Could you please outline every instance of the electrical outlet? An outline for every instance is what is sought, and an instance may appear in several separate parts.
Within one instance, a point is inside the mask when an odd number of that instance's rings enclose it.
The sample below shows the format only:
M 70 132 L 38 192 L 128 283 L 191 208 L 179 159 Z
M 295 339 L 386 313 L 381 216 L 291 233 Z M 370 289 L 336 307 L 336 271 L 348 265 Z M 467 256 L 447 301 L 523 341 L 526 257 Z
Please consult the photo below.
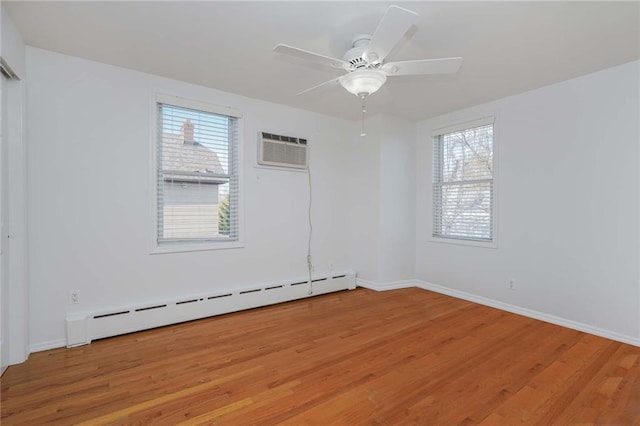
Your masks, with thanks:
M 514 280 L 509 280 L 507 285 L 509 289 L 513 290 L 515 287 L 515 285 Z
M 71 303 L 74 304 L 79 304 L 79 292 L 78 290 L 74 290 L 70 292 L 71 299 Z

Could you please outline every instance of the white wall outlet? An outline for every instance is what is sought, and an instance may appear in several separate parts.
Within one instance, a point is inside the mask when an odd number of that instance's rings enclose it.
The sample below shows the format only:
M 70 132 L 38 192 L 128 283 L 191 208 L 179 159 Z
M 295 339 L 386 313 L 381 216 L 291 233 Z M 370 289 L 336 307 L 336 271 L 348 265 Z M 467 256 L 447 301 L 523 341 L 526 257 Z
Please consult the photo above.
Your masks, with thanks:
M 515 287 L 515 285 L 514 280 L 509 280 L 507 285 L 509 289 L 513 290 Z
M 77 290 L 72 290 L 70 294 L 71 298 L 71 303 L 74 304 L 78 304 L 80 303 L 79 298 L 79 291 Z

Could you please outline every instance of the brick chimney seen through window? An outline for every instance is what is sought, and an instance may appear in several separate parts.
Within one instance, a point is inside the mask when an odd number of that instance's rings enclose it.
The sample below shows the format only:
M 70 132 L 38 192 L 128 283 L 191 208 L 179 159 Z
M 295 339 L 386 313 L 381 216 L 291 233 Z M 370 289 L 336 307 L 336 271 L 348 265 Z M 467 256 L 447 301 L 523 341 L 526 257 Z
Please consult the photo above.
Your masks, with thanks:
M 194 126 L 190 119 L 185 119 L 185 120 L 181 128 L 182 132 L 183 143 L 186 144 L 194 144 Z

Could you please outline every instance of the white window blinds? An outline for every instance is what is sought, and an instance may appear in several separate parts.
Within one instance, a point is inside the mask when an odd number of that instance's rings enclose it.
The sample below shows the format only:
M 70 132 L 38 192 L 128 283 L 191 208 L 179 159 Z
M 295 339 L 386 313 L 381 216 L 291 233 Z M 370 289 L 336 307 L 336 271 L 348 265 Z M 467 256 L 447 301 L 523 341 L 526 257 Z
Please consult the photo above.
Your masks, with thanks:
M 494 234 L 493 224 L 494 212 L 493 163 L 493 117 L 464 124 L 436 130 L 433 135 L 433 237 L 467 240 L 483 242 L 493 242 Z
M 190 101 L 158 96 L 157 101 L 157 243 L 200 241 L 236 241 L 238 237 L 238 119 L 240 114 L 229 108 L 220 108 Z

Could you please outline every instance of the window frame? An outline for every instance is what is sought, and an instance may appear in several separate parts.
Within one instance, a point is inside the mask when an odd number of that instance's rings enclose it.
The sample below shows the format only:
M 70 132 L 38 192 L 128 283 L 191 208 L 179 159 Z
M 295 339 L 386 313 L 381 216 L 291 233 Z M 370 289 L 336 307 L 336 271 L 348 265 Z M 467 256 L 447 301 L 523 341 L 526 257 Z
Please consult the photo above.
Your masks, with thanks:
M 496 125 L 497 117 L 493 114 L 469 120 L 462 120 L 446 125 L 432 128 L 430 150 L 431 158 L 431 172 L 429 173 L 430 185 L 430 204 L 429 241 L 434 242 L 441 243 L 494 249 L 498 248 L 498 186 L 499 154 L 498 146 L 499 134 L 499 129 Z M 434 161 L 436 143 L 438 138 L 447 134 L 483 126 L 484 125 L 493 124 L 493 129 L 492 150 L 493 158 L 492 181 L 492 208 L 491 213 L 492 241 L 484 241 L 471 238 L 459 237 L 450 237 L 435 235 L 435 204 L 437 193 L 435 189 Z M 442 170 L 443 164 L 440 165 Z
M 244 124 L 242 112 L 236 108 L 212 104 L 206 101 L 182 97 L 177 95 L 170 95 L 165 92 L 155 91 L 150 100 L 151 108 L 151 121 L 149 160 L 150 164 L 150 200 L 149 207 L 151 218 L 151 244 L 150 254 L 160 254 L 240 248 L 244 246 L 243 193 L 243 130 Z M 203 111 L 237 118 L 237 139 L 235 148 L 237 152 L 237 212 L 236 216 L 237 224 L 237 238 L 233 240 L 212 239 L 169 241 L 159 242 L 158 237 L 158 151 L 159 147 L 158 120 L 158 103 L 163 103 L 179 107 Z

